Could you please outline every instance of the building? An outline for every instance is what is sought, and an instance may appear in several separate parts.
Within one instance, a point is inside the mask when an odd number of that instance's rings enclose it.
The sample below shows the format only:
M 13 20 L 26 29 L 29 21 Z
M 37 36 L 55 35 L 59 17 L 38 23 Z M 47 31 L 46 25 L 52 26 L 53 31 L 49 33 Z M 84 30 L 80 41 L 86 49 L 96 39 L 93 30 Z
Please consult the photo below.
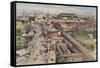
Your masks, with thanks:
M 24 23 L 28 23 L 29 19 L 29 16 L 17 16 L 16 19 L 18 21 L 22 21 Z
M 78 23 L 76 28 L 79 29 L 83 29 L 89 31 L 97 30 L 96 29 L 96 22 L 94 21 L 86 21 L 82 22 L 82 21 Z
M 76 26 L 76 24 L 74 23 L 67 24 L 64 22 L 60 22 L 56 23 L 59 24 L 62 30 L 63 29 L 65 31 L 69 31 L 75 28 Z
M 57 31 L 48 31 L 47 33 L 47 37 L 51 39 L 55 39 L 60 36 L 59 32 Z
M 60 18 L 66 21 L 67 22 L 78 22 L 79 21 L 78 17 L 79 16 L 73 13 L 61 13 L 57 16 Z
M 76 17 L 76 14 L 72 13 L 61 13 L 57 16 L 60 17 L 68 17 L 69 18 Z
M 31 23 L 33 20 L 34 22 L 36 17 L 34 15 L 33 17 L 29 17 L 29 22 Z

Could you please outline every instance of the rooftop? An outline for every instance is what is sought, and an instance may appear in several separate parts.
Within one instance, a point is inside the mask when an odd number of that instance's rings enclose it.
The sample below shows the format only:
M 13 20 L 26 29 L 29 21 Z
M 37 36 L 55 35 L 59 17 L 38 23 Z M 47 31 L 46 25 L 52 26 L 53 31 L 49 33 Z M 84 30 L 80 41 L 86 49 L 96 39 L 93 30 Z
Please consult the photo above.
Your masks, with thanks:
M 76 14 L 72 13 L 61 13 L 57 16 L 76 16 Z

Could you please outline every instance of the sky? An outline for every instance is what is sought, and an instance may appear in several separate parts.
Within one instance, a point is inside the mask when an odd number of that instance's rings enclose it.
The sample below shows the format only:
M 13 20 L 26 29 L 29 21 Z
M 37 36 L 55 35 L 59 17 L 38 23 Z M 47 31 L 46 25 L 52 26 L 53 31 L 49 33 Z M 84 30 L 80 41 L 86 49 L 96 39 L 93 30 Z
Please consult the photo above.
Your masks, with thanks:
M 78 15 L 87 15 L 88 16 L 89 15 L 96 16 L 96 8 L 94 7 L 86 7 L 74 6 L 70 6 L 58 5 L 54 5 L 40 4 L 36 4 L 22 3 L 17 3 L 16 12 L 17 16 L 19 16 L 25 14 L 30 15 L 35 13 L 39 13 L 43 14 L 47 13 L 59 15 L 57 14 L 62 13 L 74 13 Z

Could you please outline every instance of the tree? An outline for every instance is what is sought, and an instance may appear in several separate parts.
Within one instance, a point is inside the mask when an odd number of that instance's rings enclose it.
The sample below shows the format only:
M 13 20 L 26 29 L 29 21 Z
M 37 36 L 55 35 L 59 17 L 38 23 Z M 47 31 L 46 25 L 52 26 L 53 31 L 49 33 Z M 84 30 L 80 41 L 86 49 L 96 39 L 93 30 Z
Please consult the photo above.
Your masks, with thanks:
M 94 50 L 95 47 L 92 43 L 90 46 L 91 50 Z

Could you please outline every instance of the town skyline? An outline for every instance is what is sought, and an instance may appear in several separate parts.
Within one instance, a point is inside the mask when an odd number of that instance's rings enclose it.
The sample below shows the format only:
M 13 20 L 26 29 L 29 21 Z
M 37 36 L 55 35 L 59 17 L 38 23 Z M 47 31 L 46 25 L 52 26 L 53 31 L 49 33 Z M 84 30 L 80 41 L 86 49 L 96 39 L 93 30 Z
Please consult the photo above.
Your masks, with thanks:
M 22 3 L 24 4 L 17 3 L 16 10 L 17 17 L 18 16 L 22 16 L 24 14 L 28 15 L 32 15 L 36 13 L 37 14 L 45 15 L 45 14 L 49 13 L 53 15 L 58 15 L 60 13 L 74 13 L 78 15 L 82 15 L 85 16 L 83 15 L 88 16 L 94 16 L 95 18 L 96 14 L 96 8 L 94 7 L 85 7 L 71 6 L 57 5 L 49 5 L 43 4 L 45 5 L 41 4 L 26 4 Z

